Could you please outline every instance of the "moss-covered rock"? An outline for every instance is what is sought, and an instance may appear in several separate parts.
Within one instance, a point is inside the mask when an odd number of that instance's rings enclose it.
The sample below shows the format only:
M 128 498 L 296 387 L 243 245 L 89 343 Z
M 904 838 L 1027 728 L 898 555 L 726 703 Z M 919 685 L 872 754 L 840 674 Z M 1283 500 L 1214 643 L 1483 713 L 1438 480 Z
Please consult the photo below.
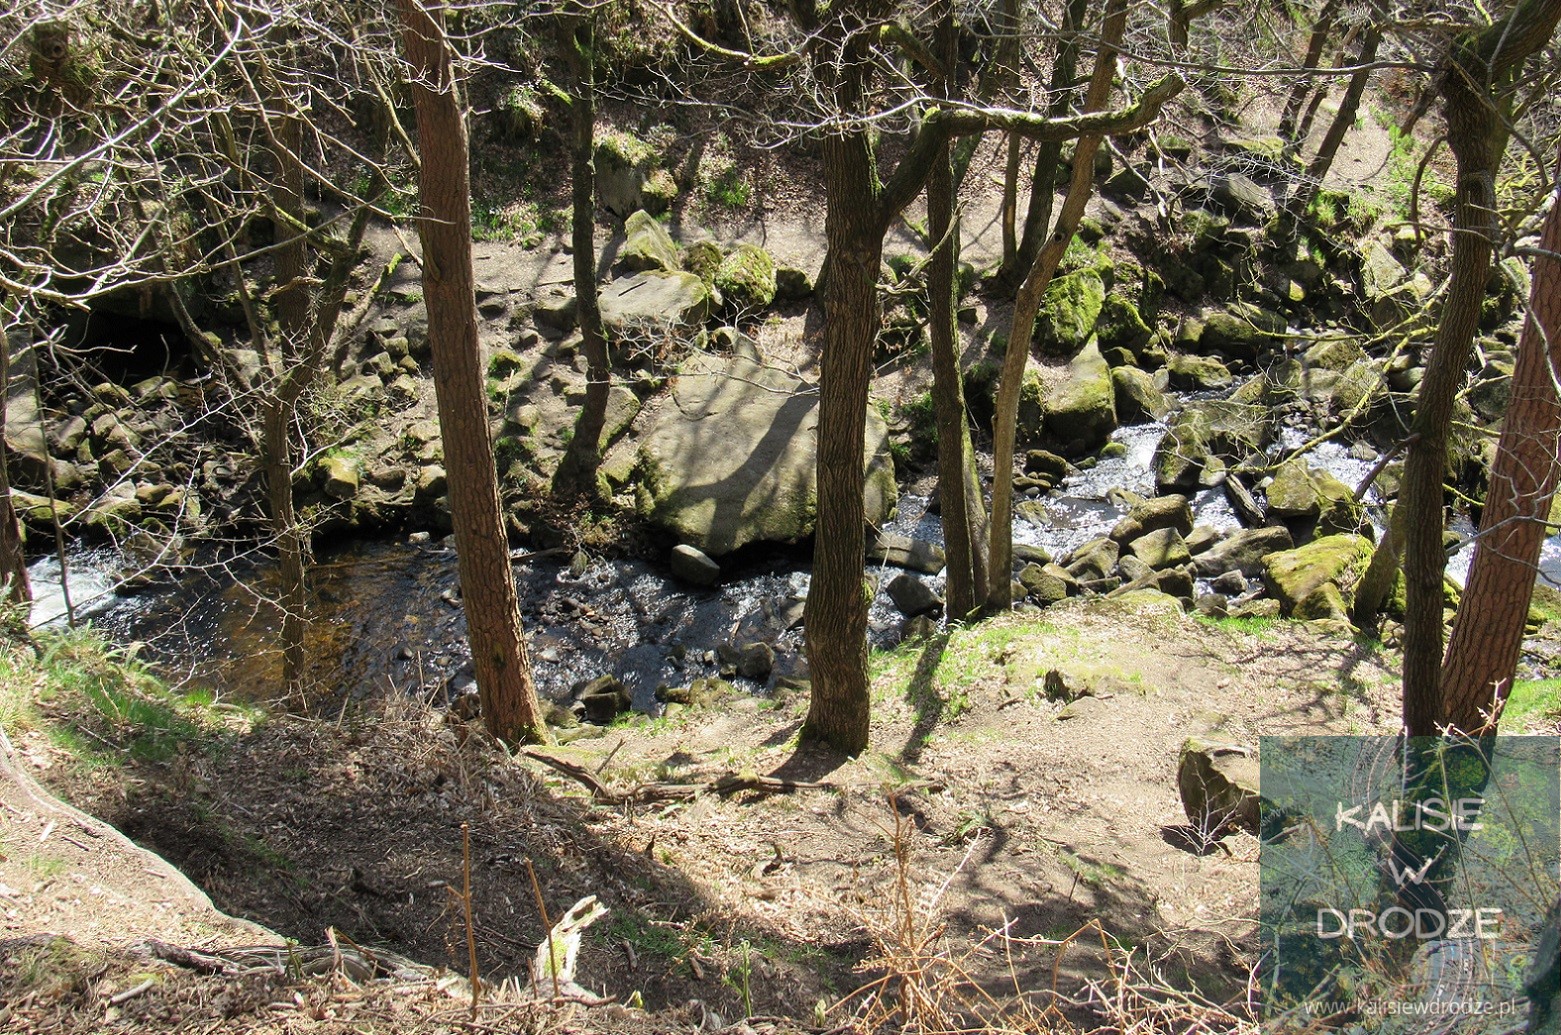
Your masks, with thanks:
M 742 310 L 758 311 L 766 308 L 774 302 L 777 289 L 775 264 L 768 252 L 754 244 L 744 243 L 738 245 L 722 262 L 715 274 L 714 285 L 721 292 L 726 305 Z
M 1071 356 L 1090 340 L 1106 297 L 1104 284 L 1098 270 L 1092 267 L 1054 278 L 1044 295 L 1035 323 L 1035 343 L 1040 350 L 1054 355 Z
M 682 253 L 682 268 L 698 276 L 707 286 L 714 287 L 716 275 L 725 257 L 719 245 L 709 239 L 702 239 L 685 246 Z
M 1171 406 L 1169 399 L 1156 385 L 1153 375 L 1134 367 L 1121 366 L 1111 369 L 1111 375 L 1118 421 L 1124 425 L 1143 423 L 1163 419 L 1169 413 Z
M 1230 370 L 1217 359 L 1212 357 L 1178 354 L 1173 354 L 1168 359 L 1166 366 L 1169 386 L 1174 390 L 1185 391 L 1206 391 L 1227 388 L 1233 380 Z
M 1176 529 L 1182 536 L 1190 533 L 1193 526 L 1193 516 L 1188 497 L 1178 494 L 1171 494 L 1138 501 L 1130 509 L 1127 515 L 1117 522 L 1110 532 L 1110 538 L 1119 543 L 1127 543 L 1155 530 L 1169 528 Z
M 1091 452 L 1103 446 L 1117 426 L 1114 385 L 1111 370 L 1095 344 L 1091 342 L 1083 347 L 1069 364 L 1067 381 L 1048 393 L 1042 404 L 1045 427 L 1050 436 L 1072 453 Z
M 1269 555 L 1264 561 L 1263 578 L 1268 594 L 1279 601 L 1284 614 L 1293 614 L 1297 606 L 1327 585 L 1336 586 L 1344 613 L 1353 605 L 1355 589 L 1370 560 L 1372 549 L 1371 542 L 1360 535 L 1341 534 L 1321 538 L 1298 548 Z
M 799 301 L 810 297 L 814 291 L 814 282 L 806 271 L 794 267 L 778 266 L 775 273 L 776 283 L 776 300 L 781 301 Z
M 1287 325 L 1284 317 L 1271 311 L 1249 303 L 1236 303 L 1225 310 L 1205 313 L 1202 318 L 1203 330 L 1199 343 L 1200 349 L 1218 351 L 1232 357 L 1253 361 L 1262 353 L 1279 345 Z
M 1095 332 L 1102 350 L 1119 347 L 1127 349 L 1135 354 L 1152 338 L 1152 330 L 1144 320 L 1139 308 L 1132 300 L 1114 289 L 1104 299 L 1095 324 Z
M 647 206 L 644 189 L 653 172 L 657 161 L 656 151 L 649 144 L 630 133 L 619 130 L 610 130 L 597 135 L 594 155 L 598 201 L 606 211 L 621 218 Z
M 625 224 L 626 240 L 618 256 L 618 265 L 624 269 L 635 272 L 648 271 L 675 271 L 682 267 L 680 249 L 665 227 L 645 210 L 638 210 L 629 216 Z
M 1128 545 L 1128 553 L 1157 571 L 1182 565 L 1190 562 L 1190 554 L 1180 532 L 1176 528 L 1164 527 L 1146 533 L 1132 540 Z
M 1211 400 L 1189 405 L 1176 416 L 1156 449 L 1152 462 L 1157 485 L 1161 493 L 1195 490 L 1234 463 L 1245 462 L 1259 458 L 1272 437 L 1272 414 L 1263 406 L 1225 400 Z

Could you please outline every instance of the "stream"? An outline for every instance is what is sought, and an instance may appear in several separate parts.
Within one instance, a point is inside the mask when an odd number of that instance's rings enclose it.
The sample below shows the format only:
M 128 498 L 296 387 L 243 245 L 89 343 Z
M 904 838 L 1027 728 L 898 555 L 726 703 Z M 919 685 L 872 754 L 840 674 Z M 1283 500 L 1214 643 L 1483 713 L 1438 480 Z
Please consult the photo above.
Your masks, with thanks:
M 805 674 L 800 620 L 809 580 L 804 552 L 776 552 L 733 571 L 713 590 L 676 582 L 664 568 L 635 559 L 595 559 L 582 573 L 572 574 L 566 557 L 515 552 L 514 568 L 539 691 L 550 700 L 567 700 L 574 686 L 603 674 L 616 675 L 630 689 L 636 710 L 656 711 L 655 689 L 721 673 L 720 647 L 763 640 L 776 650 L 775 670 L 763 684 L 727 676 L 752 691 L 762 691 L 784 676 Z M 454 552 L 449 543 L 414 537 L 364 540 L 320 552 L 312 572 L 312 621 L 307 645 L 317 713 L 335 714 L 349 701 L 392 689 L 441 701 L 471 678 Z M 78 619 L 87 618 L 115 643 L 131 644 L 175 681 L 192 680 L 239 699 L 262 701 L 274 696 L 281 681 L 274 563 L 260 556 L 217 559 L 186 574 L 177 585 L 159 584 L 132 595 L 115 595 L 116 554 L 88 549 L 70 558 L 70 594 Z M 1165 425 L 1148 424 L 1117 429 L 1123 453 L 1071 474 L 1054 494 L 1017 502 L 1014 541 L 1039 546 L 1059 557 L 1088 539 L 1105 534 L 1123 513 L 1107 496 L 1113 488 L 1148 496 L 1154 491 L 1150 462 Z M 34 625 L 61 624 L 65 615 L 57 561 L 51 557 L 33 563 Z M 869 620 L 873 647 L 896 643 L 904 622 L 884 588 L 900 570 L 887 567 L 870 572 L 879 581 Z M 902 495 L 897 513 L 885 530 L 941 544 L 941 527 L 924 496 Z M 1323 443 L 1308 461 L 1354 486 L 1372 466 L 1336 443 Z M 1192 501 L 1197 521 L 1222 530 L 1240 526 L 1221 489 L 1199 492 Z M 1561 581 L 1561 536 L 1544 543 L 1540 577 Z M 1468 545 L 1449 559 L 1448 572 L 1462 583 L 1474 549 Z M 1285 431 L 1276 449 L 1299 445 L 1299 432 Z M 942 592 L 942 576 L 920 576 Z M 1454 529 L 1467 537 L 1472 530 L 1465 518 Z M 1380 531 L 1380 506 L 1371 511 Z

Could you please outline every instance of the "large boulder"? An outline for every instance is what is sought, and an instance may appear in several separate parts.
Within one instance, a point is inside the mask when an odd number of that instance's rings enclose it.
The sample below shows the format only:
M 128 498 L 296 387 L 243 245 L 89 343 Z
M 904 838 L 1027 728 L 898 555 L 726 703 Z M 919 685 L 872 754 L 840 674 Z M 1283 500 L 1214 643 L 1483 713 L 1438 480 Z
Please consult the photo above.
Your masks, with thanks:
M 1277 215 L 1278 207 L 1272 192 L 1249 177 L 1239 173 L 1223 173 L 1211 175 L 1208 185 L 1209 199 L 1214 207 L 1238 220 L 1257 225 L 1265 225 Z
M 1144 319 L 1138 306 L 1131 299 L 1115 290 L 1105 297 L 1095 325 L 1095 333 L 1102 350 L 1117 347 L 1124 348 L 1136 353 L 1151 341 L 1152 331 Z
M 1165 365 L 1170 389 L 1181 391 L 1211 391 L 1229 387 L 1233 379 L 1229 369 L 1221 362 L 1213 357 L 1179 354 L 1172 354 Z
M 1034 339 L 1038 350 L 1058 356 L 1071 356 L 1092 337 L 1105 300 L 1105 287 L 1098 270 L 1087 268 L 1055 278 L 1047 288 L 1036 318 Z
M 642 208 L 657 208 L 660 194 L 655 190 L 647 192 L 646 188 L 655 172 L 657 155 L 651 146 L 630 134 L 619 131 L 609 131 L 598 135 L 594 154 L 595 182 L 598 200 L 603 209 L 622 219 Z M 660 211 L 667 205 L 659 204 Z
M 1143 423 L 1164 419 L 1171 409 L 1170 399 L 1156 386 L 1153 375 L 1135 367 L 1119 366 L 1110 370 L 1118 421 L 1123 425 Z
M 1156 571 L 1177 567 L 1190 561 L 1190 555 L 1181 534 L 1174 528 L 1155 529 L 1131 541 L 1127 548 L 1130 554 Z
M 815 519 L 818 394 L 799 379 L 746 357 L 701 356 L 691 360 L 642 434 L 637 464 L 639 510 L 649 523 L 716 558 L 753 542 L 793 543 L 812 534 Z M 867 408 L 866 520 L 880 526 L 891 511 L 898 495 L 887 450 L 887 428 L 880 414 Z
M 1262 574 L 1268 594 L 1279 602 L 1283 613 L 1304 617 L 1346 617 L 1353 602 L 1356 587 L 1370 560 L 1372 549 L 1370 541 L 1359 535 L 1343 534 L 1320 538 L 1304 546 L 1270 555 L 1264 561 Z
M 1297 521 L 1308 529 L 1314 528 L 1322 535 L 1360 530 L 1364 517 L 1363 507 L 1355 499 L 1351 488 L 1326 471 L 1311 469 L 1302 459 L 1296 458 L 1281 464 L 1267 490 L 1268 513 L 1296 527 Z
M 1290 531 L 1282 526 L 1238 530 L 1209 549 L 1196 554 L 1193 559 L 1194 572 L 1200 577 L 1211 578 L 1235 570 L 1248 578 L 1262 573 L 1264 559 L 1271 554 L 1292 549 L 1294 542 Z
M 614 338 L 641 338 L 659 342 L 667 337 L 688 335 L 700 328 L 708 316 L 711 299 L 710 291 L 700 278 L 687 272 L 642 272 L 629 277 L 621 278 L 602 288 L 599 297 L 604 328 Z
M 1092 340 L 1085 345 L 1069 363 L 1065 382 L 1053 388 L 1042 401 L 1045 428 L 1049 435 L 1072 452 L 1090 452 L 1105 444 L 1117 426 L 1114 386 L 1110 368 Z
M 625 222 L 626 240 L 618 256 L 618 264 L 624 269 L 635 272 L 653 271 L 672 272 L 680 269 L 680 250 L 665 227 L 652 216 L 643 210 L 636 210 Z
M 1190 737 L 1184 742 L 1179 755 L 1177 780 L 1179 793 L 1189 822 L 1204 840 L 1212 840 L 1233 829 L 1241 829 L 1256 834 L 1259 829 L 1259 788 L 1260 766 L 1250 750 L 1242 747 L 1209 744 L 1196 737 Z
M 1128 514 L 1116 523 L 1110 533 L 1110 538 L 1119 543 L 1127 543 L 1157 529 L 1172 528 L 1184 536 L 1191 532 L 1193 525 L 1193 516 L 1188 498 L 1184 495 L 1173 494 L 1139 501 L 1131 507 Z
M 721 293 L 725 304 L 736 309 L 753 312 L 765 309 L 775 301 L 777 290 L 776 268 L 773 259 L 762 247 L 749 243 L 743 243 L 734 248 L 723 260 L 714 275 L 714 285 Z
M 1205 313 L 1201 318 L 1203 327 L 1199 345 L 1202 350 L 1219 352 L 1230 357 L 1253 361 L 1262 353 L 1278 345 L 1287 326 L 1283 316 L 1249 303 L 1237 303 L 1224 310 Z
M 1187 406 L 1173 421 L 1156 449 L 1152 463 L 1157 485 L 1162 493 L 1196 489 L 1206 484 L 1214 484 L 1228 466 L 1259 458 L 1272 437 L 1273 414 L 1263 406 L 1226 400 L 1209 400 Z

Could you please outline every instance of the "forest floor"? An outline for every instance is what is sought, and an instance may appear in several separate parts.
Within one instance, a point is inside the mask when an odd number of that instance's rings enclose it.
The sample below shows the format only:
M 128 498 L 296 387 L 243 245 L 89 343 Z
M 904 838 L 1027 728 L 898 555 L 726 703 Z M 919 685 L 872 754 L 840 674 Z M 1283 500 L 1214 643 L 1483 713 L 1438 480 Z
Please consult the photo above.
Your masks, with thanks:
M 1193 1012 L 1226 1031 L 1251 1027 L 1247 984 L 1256 955 L 1257 840 L 1245 832 L 1210 840 L 1188 825 L 1176 788 L 1177 753 L 1187 736 L 1253 746 L 1260 734 L 1389 733 L 1397 723 L 1396 657 L 1377 646 L 1300 622 L 1201 622 L 1176 612 L 1097 602 L 1014 616 L 875 654 L 873 747 L 849 762 L 798 744 L 804 699 L 739 697 L 670 718 L 637 720 L 542 752 L 590 776 L 569 777 L 527 753 L 511 756 L 473 727 L 407 701 L 382 701 L 334 722 L 205 709 L 171 748 L 150 752 L 142 722 L 123 708 L 104 713 L 35 679 L 33 721 L 12 722 L 19 765 L 59 794 L 177 865 L 223 910 L 304 946 L 361 945 L 435 968 L 362 983 L 285 965 L 234 966 L 243 976 L 204 975 L 148 957 L 149 937 L 203 950 L 278 940 L 151 882 L 129 849 L 36 809 L 5 783 L 0 956 L 0 1030 L 341 1031 L 462 1030 L 466 982 L 440 975 L 469 973 L 462 887 L 469 874 L 479 969 L 490 989 L 483 1017 L 508 1019 L 485 1030 L 719 1028 L 748 1016 L 750 1028 L 871 1028 L 897 1010 L 899 981 L 922 989 L 947 1016 L 976 1001 L 1020 1028 L 1024 1011 L 1055 1007 L 1046 1025 L 1120 1031 L 1131 1015 L 1169 1021 Z M 591 894 L 609 910 L 583 937 L 575 980 L 613 1004 L 559 1014 L 516 1005 L 544 930 L 537 894 L 551 921 Z M 1067 706 L 1042 692 L 1052 669 L 1095 688 Z M 718 781 L 734 777 L 750 788 L 722 794 Z

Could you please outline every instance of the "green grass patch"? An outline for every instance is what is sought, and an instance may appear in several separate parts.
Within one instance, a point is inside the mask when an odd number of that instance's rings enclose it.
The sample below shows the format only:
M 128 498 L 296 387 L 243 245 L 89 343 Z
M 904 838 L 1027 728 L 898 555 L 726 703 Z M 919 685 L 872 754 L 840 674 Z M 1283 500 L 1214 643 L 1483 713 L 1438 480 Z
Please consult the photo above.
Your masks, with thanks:
M 1275 639 L 1278 627 L 1284 620 L 1277 618 L 1246 616 L 1233 616 L 1221 618 L 1214 618 L 1200 614 L 1196 616 L 1196 620 L 1229 632 L 1252 636 L 1262 639 Z
M 11 728 L 43 728 L 51 742 L 71 755 L 79 765 L 91 769 L 132 760 L 167 761 L 185 747 L 208 752 L 218 750 L 235 731 L 253 726 L 262 714 L 256 710 L 219 703 L 207 689 L 181 691 L 169 687 L 142 663 L 126 652 L 111 646 L 89 629 L 40 634 L 38 655 L 18 644 L 0 651 L 0 714 L 19 720 Z
M 1519 733 L 1531 725 L 1546 722 L 1552 722 L 1561 717 L 1561 679 L 1554 678 L 1541 680 L 1519 680 L 1514 682 L 1499 721 L 1500 730 L 1507 733 Z

